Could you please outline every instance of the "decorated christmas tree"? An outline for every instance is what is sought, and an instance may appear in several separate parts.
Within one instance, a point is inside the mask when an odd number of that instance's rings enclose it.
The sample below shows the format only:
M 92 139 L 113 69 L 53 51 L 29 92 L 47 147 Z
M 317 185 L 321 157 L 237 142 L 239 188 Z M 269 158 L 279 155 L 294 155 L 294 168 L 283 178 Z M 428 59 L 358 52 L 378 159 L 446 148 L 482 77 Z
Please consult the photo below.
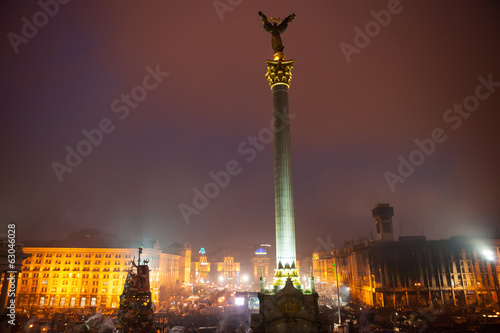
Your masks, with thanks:
M 120 305 L 118 314 L 115 325 L 115 332 L 126 333 L 130 332 L 143 333 L 147 333 L 152 332 L 153 324 L 153 311 L 151 299 L 151 294 L 149 284 L 149 268 L 147 259 L 141 262 L 142 246 L 139 249 L 139 255 L 137 263 L 132 259 L 132 266 L 128 272 L 122 295 L 120 297 Z

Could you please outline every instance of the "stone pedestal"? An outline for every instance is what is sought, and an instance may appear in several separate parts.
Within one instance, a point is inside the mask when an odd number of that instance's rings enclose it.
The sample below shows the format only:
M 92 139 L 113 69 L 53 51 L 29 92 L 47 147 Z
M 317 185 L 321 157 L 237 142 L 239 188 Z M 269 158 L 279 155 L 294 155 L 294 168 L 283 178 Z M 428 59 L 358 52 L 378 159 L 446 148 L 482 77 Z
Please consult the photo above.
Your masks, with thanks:
M 318 306 L 318 294 L 314 292 L 303 292 L 294 287 L 292 280 L 288 278 L 284 287 L 276 293 L 269 293 L 263 292 L 259 293 L 260 309 L 258 314 L 253 314 L 251 318 L 251 325 L 253 332 L 260 333 L 319 333 L 328 332 L 328 324 L 325 318 L 321 318 Z

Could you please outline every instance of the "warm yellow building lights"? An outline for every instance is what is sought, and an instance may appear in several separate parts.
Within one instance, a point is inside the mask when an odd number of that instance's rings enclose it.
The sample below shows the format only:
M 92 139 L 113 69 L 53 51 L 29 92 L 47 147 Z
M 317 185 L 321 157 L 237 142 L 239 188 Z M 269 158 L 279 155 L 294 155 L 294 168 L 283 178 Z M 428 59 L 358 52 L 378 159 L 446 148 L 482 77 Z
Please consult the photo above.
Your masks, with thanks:
M 114 308 L 119 307 L 119 297 L 123 290 L 123 285 L 132 261 L 137 255 L 137 249 L 123 248 L 72 248 L 50 247 L 25 247 L 24 252 L 32 255 L 23 261 L 22 271 L 19 275 L 17 294 L 17 309 L 26 310 L 38 307 L 47 308 L 89 307 Z M 160 287 L 170 285 L 184 275 L 179 269 L 182 256 L 163 253 L 158 249 L 145 248 L 142 255 L 142 259 L 148 259 L 150 270 L 150 283 L 153 303 L 158 301 Z

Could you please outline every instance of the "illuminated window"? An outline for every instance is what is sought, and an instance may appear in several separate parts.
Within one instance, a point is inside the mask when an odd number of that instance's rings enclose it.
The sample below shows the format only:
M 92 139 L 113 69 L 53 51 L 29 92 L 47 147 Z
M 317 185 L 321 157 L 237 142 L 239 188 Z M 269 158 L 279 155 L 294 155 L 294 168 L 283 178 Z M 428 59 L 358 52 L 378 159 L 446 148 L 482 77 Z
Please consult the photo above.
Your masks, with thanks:
M 82 285 L 88 285 L 88 281 L 84 280 L 83 282 L 82 280 Z
M 53 280 L 52 283 L 52 285 L 58 285 L 58 281 L 57 280 Z
M 60 302 L 60 307 L 64 307 L 65 305 L 65 303 L 66 297 L 62 296 L 64 297 L 61 297 Z
M 107 288 L 102 288 L 102 293 L 107 293 Z
M 75 297 L 71 297 L 70 302 L 70 307 L 74 307 L 76 303 L 76 299 Z
M 72 281 L 72 285 L 78 285 L 78 281 Z
M 53 296 L 51 296 L 49 302 L 49 307 L 52 307 L 53 306 L 55 301 L 55 297 Z
M 81 297 L 80 303 L 80 307 L 85 307 L 86 303 L 86 297 Z
M 90 306 L 96 306 L 96 297 L 92 297 L 91 300 L 91 302 Z
M 62 285 L 68 285 L 68 281 L 67 280 L 63 280 L 65 281 L 62 281 Z

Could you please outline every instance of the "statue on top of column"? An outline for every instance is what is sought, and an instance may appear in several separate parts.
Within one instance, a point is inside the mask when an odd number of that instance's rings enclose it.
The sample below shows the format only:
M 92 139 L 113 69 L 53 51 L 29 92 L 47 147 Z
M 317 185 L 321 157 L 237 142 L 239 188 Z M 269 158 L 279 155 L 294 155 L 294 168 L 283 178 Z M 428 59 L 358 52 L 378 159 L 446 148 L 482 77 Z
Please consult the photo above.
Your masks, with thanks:
M 269 18 L 273 23 L 271 24 L 266 16 L 259 10 L 259 16 L 261 16 L 264 26 L 264 30 L 272 34 L 272 47 L 275 52 L 283 52 L 284 47 L 280 36 L 286 29 L 288 23 L 292 21 L 295 17 L 294 13 L 290 15 L 283 20 Z

